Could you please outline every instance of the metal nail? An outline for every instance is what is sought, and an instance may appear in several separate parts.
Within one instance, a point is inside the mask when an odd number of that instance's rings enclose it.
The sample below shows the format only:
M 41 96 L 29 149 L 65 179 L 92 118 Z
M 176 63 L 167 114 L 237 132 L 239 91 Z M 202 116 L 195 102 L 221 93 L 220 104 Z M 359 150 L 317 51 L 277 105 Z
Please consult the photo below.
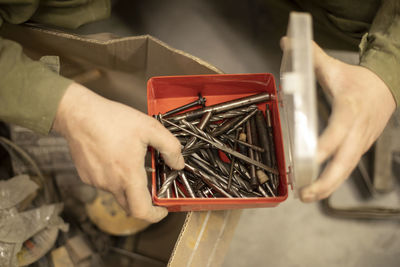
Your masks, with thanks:
M 250 164 L 252 164 L 272 173 L 278 174 L 278 171 L 252 159 L 248 157 L 243 155 L 236 151 L 219 143 L 212 141 L 211 141 L 206 138 L 188 130 L 183 128 L 176 124 L 172 122 L 165 119 L 161 119 L 171 125 L 175 126 L 188 133 L 195 136 L 200 139 L 210 144 L 216 148 L 234 156 Z
M 210 134 L 215 137 L 220 135 L 228 131 L 237 125 L 242 119 L 242 118 L 240 115 L 239 117 L 231 118 L 233 119 L 226 120 L 220 125 L 221 126 L 217 128 Z
M 256 151 L 261 152 L 261 153 L 265 151 L 264 149 L 258 146 L 252 145 L 246 142 L 239 139 L 236 139 L 231 137 L 227 135 L 221 135 L 221 138 L 225 138 L 232 141 L 232 142 L 236 142 L 242 145 L 252 149 L 252 150 Z M 247 153 L 244 154 L 247 155 Z M 245 134 L 244 135 L 246 138 Z
M 218 113 L 237 108 L 253 104 L 267 101 L 272 100 L 273 96 L 268 93 L 263 93 L 259 94 L 253 95 L 241 98 L 226 102 L 210 106 L 200 109 L 193 111 L 191 111 L 168 118 L 173 121 L 179 121 L 183 119 L 187 120 L 197 118 L 203 115 L 204 113 L 209 112 Z
M 225 133 L 229 135 L 229 134 L 233 132 L 238 128 L 241 126 L 256 114 L 257 110 L 256 108 L 255 110 L 254 110 L 248 114 L 243 118 L 239 121 L 238 120 L 237 124 L 228 131 Z
M 225 113 L 213 114 L 210 119 L 210 123 L 219 121 L 226 119 L 233 118 L 239 116 L 245 115 L 254 110 L 257 109 L 257 105 L 251 105 L 249 106 L 240 108 L 227 111 Z M 167 129 L 172 132 L 180 130 L 179 128 L 172 126 L 167 126 Z M 201 122 L 198 118 L 197 120 L 190 120 L 191 124 L 196 125 L 197 125 Z M 208 126 L 211 127 L 217 127 L 217 125 L 211 124 Z M 186 128 L 186 125 L 182 127 Z
M 211 150 L 213 149 L 211 148 L 207 148 L 209 149 L 205 149 L 206 152 L 208 156 L 209 161 L 214 168 L 218 168 L 218 164 L 217 163 L 216 158 Z
M 256 175 L 256 166 L 252 164 L 251 166 L 250 164 L 250 173 L 251 179 L 250 183 L 252 188 L 254 189 L 258 187 L 259 184 Z M 247 122 L 246 125 L 246 132 L 247 140 L 249 144 L 252 144 L 252 139 L 250 122 Z M 250 149 L 249 152 L 249 156 L 253 161 L 254 159 L 254 154 L 253 150 Z
M 266 115 L 265 119 L 267 126 L 268 137 L 270 148 L 271 166 L 274 166 L 276 169 L 277 167 L 277 163 L 276 158 L 274 141 L 273 134 L 273 128 L 272 124 L 270 108 L 269 104 L 267 104 L 266 107 Z M 274 181 L 274 186 L 275 190 L 277 190 L 279 185 L 279 175 L 273 175 Z
M 180 197 L 185 198 L 186 198 L 186 196 L 182 190 L 180 188 L 180 187 L 177 188 L 180 196 Z
M 170 187 L 171 185 L 178 175 L 178 171 L 175 170 L 170 172 L 163 182 L 163 183 L 158 193 L 159 198 L 160 197 L 164 197 L 166 193 Z M 167 197 L 168 199 L 168 196 Z
M 234 168 L 235 158 L 233 157 L 231 161 L 229 174 L 228 179 L 227 190 L 230 191 L 231 189 L 233 173 Z M 236 138 L 234 139 L 238 139 L 240 132 L 238 131 L 236 131 Z M 235 143 L 234 146 L 234 150 L 238 149 L 237 148 L 237 143 Z
M 253 104 L 254 105 L 246 106 L 248 107 L 243 107 L 236 109 L 229 110 L 225 112 L 213 115 L 210 121 L 213 122 L 236 117 L 245 115 L 254 110 L 257 109 L 257 106 Z
M 208 113 L 205 113 L 200 121 L 199 125 L 197 127 L 201 130 L 203 130 L 209 121 L 211 117 L 212 113 L 210 112 L 206 112 Z M 192 136 L 190 140 L 188 141 L 183 149 L 183 150 L 187 150 L 194 146 L 197 139 L 195 136 Z
M 205 101 L 206 103 L 206 98 L 203 98 L 200 93 L 199 96 L 199 98 L 195 101 L 191 102 L 187 104 L 174 109 L 167 112 L 161 115 L 164 117 L 168 117 L 169 116 L 177 113 L 183 111 L 192 107 L 198 106 L 200 105 L 204 107 Z
M 222 176 L 206 162 L 200 158 L 196 157 L 191 158 L 191 162 L 197 165 L 202 170 L 206 173 L 207 173 L 212 176 L 210 177 L 214 177 L 217 179 L 216 182 L 219 186 L 225 186 L 226 188 L 227 182 L 227 178 L 223 176 Z M 240 196 L 238 193 L 239 185 L 235 184 L 234 184 L 231 186 L 238 190 L 235 191 L 231 191 L 235 196 L 240 197 Z
M 172 184 L 172 187 L 174 191 L 173 190 L 175 197 L 175 198 L 179 198 L 178 189 L 177 182 L 176 184 L 176 179 L 175 179 Z
M 190 196 L 190 197 L 194 198 L 196 197 L 194 193 L 192 188 L 189 183 L 188 180 L 184 171 L 179 171 L 178 174 L 184 185 L 186 189 Z
M 231 198 L 233 198 L 230 194 L 223 189 L 214 178 L 208 175 L 204 172 L 192 166 L 188 163 L 185 163 L 185 170 L 189 171 L 196 174 L 196 175 L 200 176 L 205 183 L 212 188 L 226 197 Z

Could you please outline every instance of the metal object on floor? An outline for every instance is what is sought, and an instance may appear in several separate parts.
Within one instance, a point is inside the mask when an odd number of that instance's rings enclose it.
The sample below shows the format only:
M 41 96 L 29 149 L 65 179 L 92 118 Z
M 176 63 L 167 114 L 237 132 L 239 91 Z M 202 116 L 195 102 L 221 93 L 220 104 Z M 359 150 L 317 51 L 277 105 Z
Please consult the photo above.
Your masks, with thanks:
M 374 207 L 370 206 L 366 207 L 337 208 L 331 205 L 330 198 L 328 198 L 321 201 L 321 205 L 324 212 L 328 215 L 341 218 L 352 219 L 389 219 L 389 220 L 393 219 L 400 220 L 400 208 L 380 207 Z
M 117 202 L 112 194 L 98 189 L 97 198 L 91 203 L 86 203 L 85 208 L 89 218 L 97 227 L 106 233 L 119 236 L 131 235 L 141 231 L 148 227 L 150 223 L 127 215 L 127 214 L 120 206 Z

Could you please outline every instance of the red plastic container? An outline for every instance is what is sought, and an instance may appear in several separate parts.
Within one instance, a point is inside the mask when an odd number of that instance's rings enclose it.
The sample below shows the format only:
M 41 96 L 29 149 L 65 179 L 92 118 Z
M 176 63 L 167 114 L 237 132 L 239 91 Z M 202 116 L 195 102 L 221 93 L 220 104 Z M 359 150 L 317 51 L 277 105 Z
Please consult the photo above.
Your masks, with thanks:
M 152 188 L 153 204 L 165 207 L 170 211 L 184 211 L 217 210 L 250 208 L 265 207 L 274 207 L 285 201 L 288 196 L 288 189 L 285 164 L 283 141 L 277 98 L 277 93 L 274 78 L 272 74 L 264 73 L 266 74 L 249 74 L 215 75 L 175 76 L 154 77 L 149 80 L 147 85 L 148 115 L 154 115 L 165 112 L 188 103 L 197 99 L 199 93 L 207 99 L 206 106 L 228 101 L 239 98 L 260 93 L 267 92 L 274 96 L 273 100 L 268 101 L 271 107 L 275 147 L 280 180 L 280 184 L 278 190 L 279 194 L 277 197 L 239 198 L 169 198 L 158 198 L 156 192 L 156 173 L 152 174 Z M 267 102 L 266 102 L 258 104 L 259 109 L 265 111 Z M 155 168 L 155 158 L 152 150 L 152 167 Z

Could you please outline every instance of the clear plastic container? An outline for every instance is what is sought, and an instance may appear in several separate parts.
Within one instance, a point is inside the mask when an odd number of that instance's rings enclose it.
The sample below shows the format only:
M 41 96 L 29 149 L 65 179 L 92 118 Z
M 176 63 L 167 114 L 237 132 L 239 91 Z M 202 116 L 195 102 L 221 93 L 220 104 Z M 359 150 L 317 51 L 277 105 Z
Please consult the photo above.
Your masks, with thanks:
M 317 143 L 318 135 L 318 125 L 316 91 L 316 83 L 314 73 L 312 43 L 312 20 L 311 15 L 304 13 L 292 12 L 290 15 L 287 37 L 287 41 L 285 45 L 281 68 L 281 86 L 282 92 L 279 93 L 279 106 L 281 114 L 284 118 L 285 147 L 286 163 L 289 182 L 295 190 L 296 196 L 299 189 L 306 185 L 310 184 L 317 176 L 319 167 L 316 160 Z

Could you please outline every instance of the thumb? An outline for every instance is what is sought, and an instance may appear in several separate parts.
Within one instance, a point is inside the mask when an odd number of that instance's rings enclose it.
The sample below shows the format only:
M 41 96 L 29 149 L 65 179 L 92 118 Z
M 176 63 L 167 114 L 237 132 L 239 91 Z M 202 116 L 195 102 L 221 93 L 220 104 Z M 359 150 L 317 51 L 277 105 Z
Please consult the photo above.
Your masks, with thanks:
M 322 71 L 326 69 L 327 61 L 329 62 L 332 58 L 326 54 L 323 50 L 316 42 L 312 41 L 313 50 L 313 54 L 314 64 L 315 71 L 322 70 Z
M 138 179 L 130 179 L 131 182 L 126 184 L 125 193 L 129 207 L 129 209 L 133 217 L 140 219 L 145 220 L 149 222 L 154 223 L 158 222 L 165 217 L 168 213 L 167 209 L 162 207 L 153 206 L 151 196 L 147 187 L 147 176 L 144 168 L 140 168 L 134 171 Z
M 289 48 L 289 38 L 286 36 L 285 36 L 281 38 L 280 41 L 280 46 L 282 51 L 288 50 Z
M 328 91 L 329 94 L 332 94 L 330 85 L 334 82 L 334 78 L 338 76 L 337 72 L 338 68 L 337 67 L 339 61 L 331 57 L 324 52 L 318 44 L 312 41 L 313 56 L 314 64 L 314 68 L 316 77 L 319 83 L 323 88 L 323 89 Z M 280 46 L 283 51 L 291 50 L 291 42 L 289 37 L 285 36 L 280 39 Z
M 339 77 L 341 77 L 340 70 L 340 64 L 344 64 L 343 63 L 325 53 L 321 47 L 313 41 L 313 51 L 314 67 L 316 78 L 318 82 L 325 91 L 327 93 L 331 96 L 335 95 L 335 90 L 336 86 L 334 86 L 337 82 Z
M 312 42 L 313 49 L 314 65 L 316 70 L 321 68 L 326 65 L 326 60 L 330 58 L 321 48 L 318 44 L 313 41 Z M 281 38 L 280 43 L 281 50 L 284 51 L 291 50 L 291 45 L 290 38 L 286 36 L 285 36 Z
M 147 137 L 148 139 L 148 144 L 155 148 L 161 153 L 166 164 L 172 168 L 179 170 L 184 168 L 184 161 L 183 157 L 181 153 L 181 145 L 178 139 L 171 134 L 163 125 L 153 118 L 149 117 L 152 121 L 150 124 L 150 127 L 148 127 L 148 133 Z

